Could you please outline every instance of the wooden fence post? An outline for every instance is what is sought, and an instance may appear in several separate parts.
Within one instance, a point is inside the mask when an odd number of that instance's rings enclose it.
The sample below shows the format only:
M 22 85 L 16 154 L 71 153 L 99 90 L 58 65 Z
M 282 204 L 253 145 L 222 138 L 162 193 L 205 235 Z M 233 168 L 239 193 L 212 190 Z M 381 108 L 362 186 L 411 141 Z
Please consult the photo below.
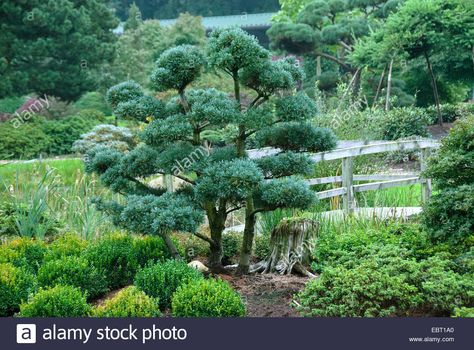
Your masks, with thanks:
M 343 197 L 343 208 L 346 213 L 349 214 L 353 213 L 354 209 L 354 201 L 353 178 L 353 157 L 347 157 L 342 159 L 342 187 L 346 187 L 346 193 Z
M 426 178 L 422 184 L 422 202 L 425 203 L 431 196 L 432 190 L 432 186 L 431 179 L 427 178 Z M 431 152 L 429 148 L 425 148 L 421 150 L 421 172 L 425 171 L 427 166 L 427 160 L 430 155 Z

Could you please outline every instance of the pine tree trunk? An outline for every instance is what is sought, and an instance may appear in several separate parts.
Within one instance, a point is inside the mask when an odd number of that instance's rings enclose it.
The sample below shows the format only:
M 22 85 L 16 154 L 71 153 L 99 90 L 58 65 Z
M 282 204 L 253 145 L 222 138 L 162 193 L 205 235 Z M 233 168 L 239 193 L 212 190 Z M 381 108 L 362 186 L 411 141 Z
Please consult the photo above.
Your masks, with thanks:
M 382 88 L 384 80 L 385 80 L 385 73 L 387 66 L 388 65 L 385 65 L 380 78 L 376 92 L 373 102 L 372 107 L 374 107 L 378 102 L 377 103 L 379 96 L 380 92 Z
M 213 271 L 218 272 L 223 269 L 222 262 L 223 255 L 222 236 L 225 226 L 225 222 L 226 216 L 214 210 L 213 210 L 212 214 L 208 214 L 209 225 L 210 229 L 210 233 L 213 243 L 210 244 L 210 254 L 208 260 L 208 267 Z
M 429 56 L 427 51 L 425 51 L 424 54 L 426 62 L 430 76 L 433 92 L 435 104 L 436 106 L 438 119 L 438 123 L 441 127 L 443 124 L 443 120 L 440 108 L 440 103 L 436 80 L 431 63 L 429 59 Z
M 250 263 L 255 229 L 256 219 L 256 215 L 252 213 L 254 209 L 253 198 L 249 197 L 246 202 L 246 214 L 244 231 L 243 236 L 242 248 L 241 248 L 239 264 L 237 270 L 237 274 L 248 274 L 250 269 Z
M 387 82 L 386 100 L 385 103 L 385 109 L 387 112 L 390 108 L 391 87 L 392 83 L 392 74 L 393 62 L 393 58 L 390 62 L 389 66 Z
M 264 273 L 276 273 L 281 275 L 290 274 L 293 272 L 314 278 L 314 275 L 305 269 L 304 265 L 309 259 L 312 239 L 316 236 L 319 225 L 316 221 L 304 219 L 283 219 L 271 233 L 270 244 L 270 254 L 267 259 L 251 267 L 251 272 L 261 271 Z
M 169 234 L 163 234 L 162 237 L 170 253 L 174 259 L 182 259 L 182 258 L 177 249 L 174 243 L 170 237 Z

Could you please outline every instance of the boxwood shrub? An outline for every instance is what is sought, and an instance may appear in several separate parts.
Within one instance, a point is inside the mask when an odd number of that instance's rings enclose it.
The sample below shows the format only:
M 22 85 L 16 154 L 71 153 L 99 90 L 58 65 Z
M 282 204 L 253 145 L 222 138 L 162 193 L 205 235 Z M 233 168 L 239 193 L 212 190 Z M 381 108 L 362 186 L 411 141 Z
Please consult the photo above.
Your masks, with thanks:
M 106 300 L 103 304 L 98 306 L 93 309 L 92 315 L 98 317 L 157 317 L 162 315 L 159 309 L 158 299 L 147 296 L 145 293 L 134 286 L 129 286 L 118 292 L 113 298 Z
M 124 286 L 132 282 L 134 276 L 138 268 L 138 261 L 133 248 L 133 239 L 130 235 L 118 233 L 112 233 L 104 236 L 88 246 L 84 253 L 85 258 L 100 271 L 104 271 L 109 288 L 113 289 Z
M 88 316 L 92 308 L 87 304 L 86 297 L 82 291 L 77 287 L 58 285 L 47 289 L 41 289 L 35 294 L 29 298 L 28 302 L 21 304 L 19 316 L 22 317 L 81 317 Z
M 202 279 L 202 274 L 198 271 L 188 266 L 184 261 L 174 260 L 168 260 L 168 261 L 149 266 L 138 272 L 135 278 L 134 284 L 148 295 L 152 297 L 159 298 L 159 304 L 162 309 L 169 307 L 171 303 L 171 298 L 173 294 L 179 286 L 194 280 Z
M 171 258 L 171 256 L 162 238 L 158 236 L 147 235 L 145 236 L 138 236 L 134 237 L 133 242 L 133 250 L 135 255 L 137 259 L 138 265 L 142 267 L 151 262 L 159 262 Z
M 177 290 L 174 294 L 172 300 L 172 314 L 176 317 L 236 317 L 245 316 L 245 306 L 239 294 L 233 290 L 227 282 L 221 280 L 209 279 L 200 279 L 181 286 Z
M 96 267 L 90 264 L 89 261 L 82 257 L 72 256 L 65 256 L 58 259 L 49 261 L 44 264 L 39 268 L 37 277 L 40 287 L 46 287 L 58 285 L 69 285 L 80 288 L 86 294 L 88 299 L 94 299 L 104 294 L 107 290 L 107 282 L 105 278 L 105 274 L 103 270 L 99 271 Z
M 26 238 L 17 238 L 3 243 L 0 248 L 0 263 L 10 263 L 16 266 L 23 267 L 35 273 L 43 262 L 45 254 L 47 250 L 46 244 L 42 241 L 24 237 Z
M 36 292 L 36 279 L 32 273 L 22 268 L 17 267 L 11 264 L 4 264 L 0 264 L 0 316 L 4 317 L 7 316 L 11 316 L 19 310 L 20 303 L 26 301 L 30 293 Z
M 87 247 L 88 242 L 74 233 L 66 233 L 57 237 L 48 245 L 48 249 L 45 256 L 45 261 L 55 260 L 56 259 L 67 256 L 78 256 L 82 254 Z

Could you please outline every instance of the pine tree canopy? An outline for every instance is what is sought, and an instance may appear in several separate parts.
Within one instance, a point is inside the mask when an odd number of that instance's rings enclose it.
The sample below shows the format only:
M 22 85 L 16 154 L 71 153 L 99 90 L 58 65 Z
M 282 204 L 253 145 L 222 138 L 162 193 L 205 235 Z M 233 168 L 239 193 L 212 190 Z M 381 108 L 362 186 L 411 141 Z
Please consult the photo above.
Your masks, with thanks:
M 183 231 L 195 233 L 206 214 L 211 228 L 211 237 L 205 238 L 216 252 L 222 249 L 220 240 L 226 217 L 232 211 L 243 207 L 251 211 L 249 215 L 278 208 L 305 208 L 314 203 L 315 196 L 301 177 L 312 172 L 313 164 L 306 152 L 324 151 L 336 147 L 335 135 L 327 129 L 316 127 L 312 122 L 317 114 L 317 106 L 305 93 L 297 90 L 298 83 L 304 75 L 292 59 L 272 61 L 268 51 L 262 48 L 252 36 L 237 28 L 213 31 L 204 53 L 194 46 L 184 45 L 169 49 L 157 59 L 151 80 L 156 91 L 176 90 L 176 96 L 164 101 L 145 95 L 143 90 L 136 82 L 128 81 L 109 88 L 107 100 L 121 118 L 134 118 L 144 123 L 139 146 L 128 152 L 99 148 L 94 149 L 86 156 L 86 171 L 98 173 L 102 182 L 114 191 L 123 195 L 121 203 L 98 201 L 98 207 L 112 215 L 116 224 L 135 232 L 165 236 L 171 231 Z M 228 74 L 234 81 L 235 90 L 233 96 L 212 88 L 198 89 L 191 88 L 206 65 Z M 149 184 L 150 177 L 167 174 L 180 179 L 181 185 L 173 192 Z M 236 131 L 225 145 L 210 145 L 203 139 L 205 131 L 223 132 L 229 128 Z M 270 146 L 280 149 L 276 154 L 253 160 L 247 154 L 249 139 L 263 147 Z

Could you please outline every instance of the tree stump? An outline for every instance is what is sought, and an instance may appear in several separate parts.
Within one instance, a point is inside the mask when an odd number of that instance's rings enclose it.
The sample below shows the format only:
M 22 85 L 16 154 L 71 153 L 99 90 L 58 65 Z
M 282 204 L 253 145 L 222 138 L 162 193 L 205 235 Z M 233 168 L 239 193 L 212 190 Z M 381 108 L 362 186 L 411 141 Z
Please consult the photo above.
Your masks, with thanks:
M 316 235 L 319 227 L 319 223 L 313 220 L 291 218 L 293 219 L 284 219 L 275 227 L 271 233 L 270 242 L 270 255 L 264 260 L 250 267 L 250 272 L 275 273 L 282 275 L 295 273 L 310 277 L 316 277 L 306 269 L 303 264 L 309 261 L 309 256 L 311 252 L 311 241 Z

